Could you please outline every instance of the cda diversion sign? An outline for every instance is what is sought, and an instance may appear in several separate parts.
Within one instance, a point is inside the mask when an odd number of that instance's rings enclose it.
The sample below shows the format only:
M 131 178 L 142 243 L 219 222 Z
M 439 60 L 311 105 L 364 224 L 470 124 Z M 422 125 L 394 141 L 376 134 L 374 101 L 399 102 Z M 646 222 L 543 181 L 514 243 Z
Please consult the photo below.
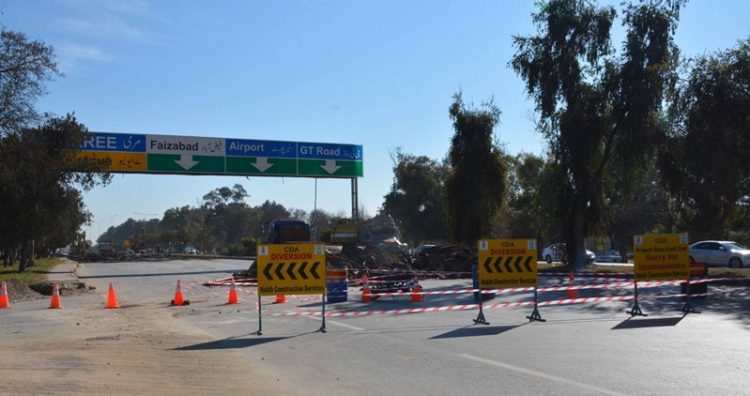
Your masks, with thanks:
M 258 295 L 263 296 L 285 294 L 324 294 L 326 290 L 326 258 L 323 244 L 306 243 L 304 244 L 271 244 L 258 246 L 257 257 Z
M 479 240 L 478 253 L 478 275 L 480 288 L 487 289 L 532 286 L 536 286 L 538 281 L 537 272 L 537 251 L 535 239 L 495 239 L 491 240 Z
M 688 234 L 648 234 L 646 235 L 638 235 L 634 237 L 634 274 L 636 280 L 677 280 L 688 279 L 690 273 Z

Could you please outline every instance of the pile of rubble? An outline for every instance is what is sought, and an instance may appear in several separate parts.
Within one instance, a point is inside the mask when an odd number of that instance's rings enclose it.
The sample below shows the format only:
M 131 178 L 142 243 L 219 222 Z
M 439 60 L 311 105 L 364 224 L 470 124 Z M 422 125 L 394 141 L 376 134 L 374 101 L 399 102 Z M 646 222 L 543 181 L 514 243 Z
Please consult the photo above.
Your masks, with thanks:
M 412 258 L 412 266 L 414 270 L 431 271 L 460 272 L 471 272 L 472 265 L 476 260 L 476 253 L 464 245 L 450 243 L 435 246 L 425 250 L 418 255 Z

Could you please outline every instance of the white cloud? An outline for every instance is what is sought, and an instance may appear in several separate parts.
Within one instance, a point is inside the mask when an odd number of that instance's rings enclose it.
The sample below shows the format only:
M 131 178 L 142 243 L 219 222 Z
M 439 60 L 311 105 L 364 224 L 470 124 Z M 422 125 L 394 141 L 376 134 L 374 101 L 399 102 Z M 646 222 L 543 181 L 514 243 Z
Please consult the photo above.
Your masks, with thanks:
M 143 38 L 145 35 L 142 31 L 123 22 L 118 19 L 112 18 L 108 18 L 93 20 L 74 18 L 66 18 L 61 20 L 63 28 L 69 31 L 81 34 L 97 37 L 109 37 L 135 39 Z
M 154 18 L 158 17 L 151 7 L 150 3 L 142 0 L 105 0 L 103 3 L 106 8 L 114 13 L 131 15 L 145 17 L 150 17 Z
M 99 15 L 109 13 L 135 16 L 155 18 L 160 18 L 154 11 L 149 2 L 142 0 L 99 0 L 95 1 L 89 0 L 57 0 L 58 3 L 82 13 Z
M 111 61 L 114 57 L 95 47 L 76 44 L 65 44 L 58 46 L 58 50 L 61 56 L 67 58 L 74 60 L 78 60 Z

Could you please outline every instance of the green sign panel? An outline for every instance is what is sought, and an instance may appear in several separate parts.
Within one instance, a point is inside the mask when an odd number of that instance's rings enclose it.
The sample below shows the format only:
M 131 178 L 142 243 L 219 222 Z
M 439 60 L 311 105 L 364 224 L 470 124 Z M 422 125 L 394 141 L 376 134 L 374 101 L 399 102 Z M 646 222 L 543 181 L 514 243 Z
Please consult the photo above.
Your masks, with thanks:
M 91 132 L 80 147 L 79 157 L 108 160 L 110 172 L 232 175 L 349 178 L 363 176 L 363 151 L 361 145 L 254 140 L 160 135 L 127 134 Z

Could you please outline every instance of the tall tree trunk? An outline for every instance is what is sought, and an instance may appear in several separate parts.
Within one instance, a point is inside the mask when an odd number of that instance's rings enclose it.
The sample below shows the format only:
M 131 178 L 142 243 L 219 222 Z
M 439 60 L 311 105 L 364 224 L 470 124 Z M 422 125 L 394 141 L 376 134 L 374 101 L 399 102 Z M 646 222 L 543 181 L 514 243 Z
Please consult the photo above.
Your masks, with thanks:
M 27 267 L 28 261 L 27 263 L 28 254 L 29 248 L 28 250 L 28 245 L 29 245 L 28 241 L 24 241 L 21 246 L 20 253 L 19 268 L 19 272 L 24 272 Z
M 566 246 L 568 262 L 573 271 L 582 270 L 587 264 L 587 259 L 585 245 L 585 225 L 586 203 L 585 195 L 579 195 L 574 198 L 573 207 L 571 211 L 571 217 L 572 227 L 569 228 L 569 234 L 566 242 Z

